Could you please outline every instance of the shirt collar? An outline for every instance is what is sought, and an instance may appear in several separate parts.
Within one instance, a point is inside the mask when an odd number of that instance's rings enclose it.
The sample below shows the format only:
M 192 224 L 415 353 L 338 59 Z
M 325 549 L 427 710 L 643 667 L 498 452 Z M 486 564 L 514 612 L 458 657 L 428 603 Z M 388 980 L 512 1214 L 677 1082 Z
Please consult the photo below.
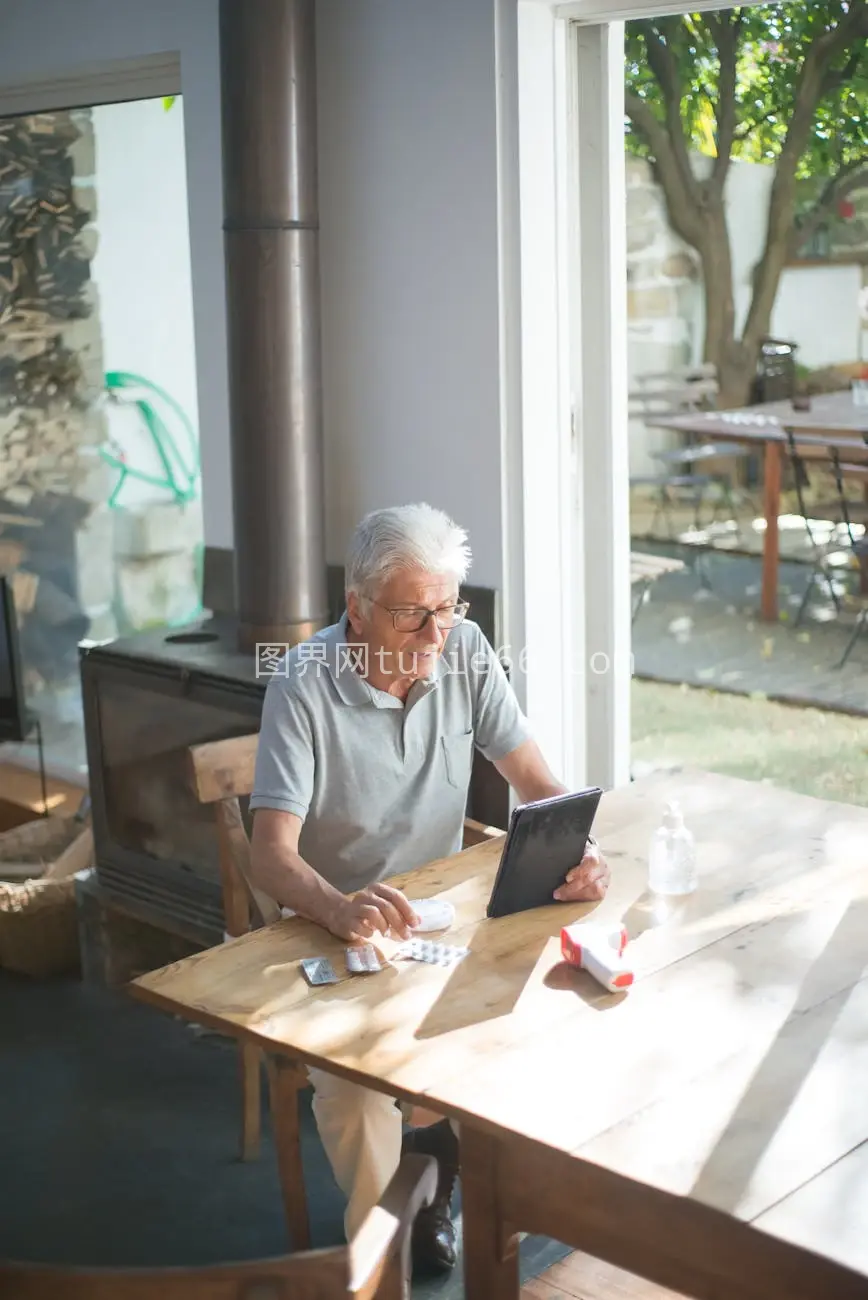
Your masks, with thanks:
M 372 705 L 378 708 L 403 708 L 406 704 L 396 697 L 372 687 L 354 665 L 359 660 L 354 657 L 357 648 L 350 645 L 348 617 L 345 611 L 339 621 L 322 633 L 322 640 L 326 642 L 327 650 L 324 662 L 341 699 L 348 705 Z M 406 703 L 422 694 L 426 695 L 436 687 L 447 671 L 441 656 L 428 678 L 422 679 L 412 687 Z

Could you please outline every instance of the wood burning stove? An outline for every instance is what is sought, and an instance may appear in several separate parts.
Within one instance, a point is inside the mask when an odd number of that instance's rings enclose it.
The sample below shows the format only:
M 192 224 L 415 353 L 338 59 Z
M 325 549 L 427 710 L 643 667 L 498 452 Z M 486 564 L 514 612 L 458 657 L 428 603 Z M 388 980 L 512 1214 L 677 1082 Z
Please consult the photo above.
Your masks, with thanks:
M 258 731 L 266 679 L 257 679 L 254 656 L 237 651 L 237 626 L 233 619 L 216 618 L 179 632 L 156 630 L 81 650 L 81 672 L 98 882 L 104 894 L 141 919 L 209 946 L 222 940 L 224 926 L 213 810 L 198 803 L 191 789 L 186 754 L 191 744 Z

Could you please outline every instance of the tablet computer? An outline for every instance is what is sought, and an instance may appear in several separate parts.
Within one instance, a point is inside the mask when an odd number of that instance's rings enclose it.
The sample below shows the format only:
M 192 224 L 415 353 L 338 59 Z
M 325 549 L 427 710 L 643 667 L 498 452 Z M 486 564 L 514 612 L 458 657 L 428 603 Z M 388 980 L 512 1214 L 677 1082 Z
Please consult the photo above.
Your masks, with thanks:
M 600 788 L 594 787 L 518 806 L 512 812 L 507 836 L 487 909 L 488 917 L 497 917 L 552 904 L 554 891 L 564 882 L 567 872 L 582 860 L 602 793 Z

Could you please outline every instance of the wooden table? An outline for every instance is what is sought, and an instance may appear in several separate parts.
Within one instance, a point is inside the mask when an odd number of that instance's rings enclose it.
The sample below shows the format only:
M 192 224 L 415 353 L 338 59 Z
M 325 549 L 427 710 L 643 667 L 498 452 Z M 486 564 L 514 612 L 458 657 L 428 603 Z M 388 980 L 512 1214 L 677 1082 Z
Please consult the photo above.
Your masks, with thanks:
M 817 451 L 834 447 L 866 459 L 865 439 L 868 435 L 868 408 L 855 405 L 850 391 L 812 396 L 810 411 L 796 411 L 790 401 L 769 402 L 731 411 L 706 411 L 648 421 L 653 425 L 686 433 L 716 442 L 754 443 L 764 448 L 764 505 L 765 527 L 763 554 L 761 613 L 763 619 L 777 622 L 778 610 L 779 513 L 783 463 L 787 445 L 787 429 L 793 430 L 803 448 L 814 446 Z
M 612 886 L 597 916 L 629 925 L 637 982 L 627 995 L 613 995 L 559 961 L 558 926 L 594 909 L 564 904 L 494 921 L 482 919 L 501 845 L 498 840 L 422 868 L 404 879 L 410 897 L 441 895 L 454 903 L 458 917 L 450 938 L 470 946 L 468 958 L 451 970 L 400 963 L 394 969 L 313 992 L 297 972 L 299 958 L 324 952 L 339 961 L 341 944 L 296 918 L 141 977 L 132 988 L 142 1000 L 460 1120 L 465 1272 L 469 1300 L 517 1297 L 516 1231 L 541 1232 L 696 1298 L 828 1300 L 868 1296 L 868 981 L 864 978 L 868 953 L 868 810 L 820 801 L 767 786 L 699 772 L 659 773 L 604 796 L 595 829 L 613 866 Z M 700 889 L 665 917 L 656 914 L 645 889 L 648 838 L 671 797 L 678 797 L 697 839 Z

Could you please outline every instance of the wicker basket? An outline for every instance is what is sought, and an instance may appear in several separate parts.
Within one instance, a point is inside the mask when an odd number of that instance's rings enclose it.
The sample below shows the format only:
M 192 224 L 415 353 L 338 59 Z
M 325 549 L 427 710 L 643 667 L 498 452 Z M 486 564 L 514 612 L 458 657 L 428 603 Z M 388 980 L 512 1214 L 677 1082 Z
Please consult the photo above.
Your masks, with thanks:
M 0 883 L 0 967 L 36 978 L 41 978 L 78 971 L 80 962 L 74 878 L 57 881 L 33 880 L 18 884 Z
M 72 816 L 48 816 L 35 819 L 0 834 L 0 880 L 7 879 L 17 880 L 40 877 L 82 832 L 82 823 Z
M 82 834 L 82 823 L 72 817 L 49 817 L 30 822 L 0 835 L 0 967 L 36 978 L 41 978 L 78 971 L 80 963 L 74 877 L 48 881 L 40 878 Z M 14 877 L 9 883 L 3 880 L 4 875 Z

